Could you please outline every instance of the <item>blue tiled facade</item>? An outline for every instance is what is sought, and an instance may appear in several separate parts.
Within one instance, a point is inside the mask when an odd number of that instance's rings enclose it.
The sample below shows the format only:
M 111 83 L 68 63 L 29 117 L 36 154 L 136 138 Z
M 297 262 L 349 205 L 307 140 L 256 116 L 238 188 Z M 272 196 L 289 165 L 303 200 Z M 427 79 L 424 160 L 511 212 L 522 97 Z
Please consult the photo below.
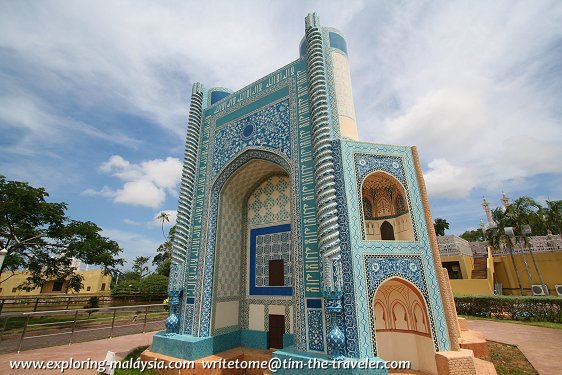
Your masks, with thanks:
M 285 314 L 284 345 L 291 346 L 279 355 L 327 356 L 329 328 L 336 324 L 345 335 L 343 355 L 349 358 L 374 358 L 378 356 L 373 300 L 378 287 L 391 277 L 407 280 L 420 292 L 427 307 L 432 338 L 436 351 L 449 350 L 450 342 L 427 227 L 417 178 L 411 148 L 354 141 L 341 136 L 335 95 L 332 51 L 348 54 L 345 39 L 333 29 L 324 29 L 313 23 L 307 27 L 299 59 L 240 90 L 232 93 L 227 89 L 206 89 L 199 85 L 194 87 L 192 102 L 200 103 L 199 107 L 192 106 L 186 148 L 186 161 L 195 160 L 195 168 L 183 171 L 182 190 L 193 194 L 180 194 L 177 225 L 179 235 L 175 238 L 170 290 L 181 290 L 182 299 L 178 313 L 181 324 L 177 332 L 154 336 L 153 351 L 176 357 L 194 359 L 246 343 L 262 348 L 267 348 L 268 314 Z M 412 241 L 368 241 L 364 235 L 361 188 L 365 178 L 375 172 L 382 172 L 397 180 L 406 192 L 402 206 L 409 207 L 414 235 Z M 265 179 L 277 174 L 288 176 L 290 183 L 290 221 L 252 227 L 246 217 L 248 195 Z M 321 211 L 323 189 L 318 191 L 318 184 L 329 174 L 333 194 L 328 197 L 335 219 L 332 224 L 337 230 L 337 262 L 342 274 L 330 281 L 341 292 L 341 308 L 330 311 L 326 293 L 326 272 L 322 272 L 323 262 Z M 226 251 L 232 251 L 241 273 L 239 284 L 228 289 L 230 294 L 221 296 L 218 289 L 223 278 L 216 259 Z M 284 286 L 272 287 L 268 285 L 267 262 L 275 259 L 284 259 Z M 221 234 L 228 233 L 222 225 L 240 225 L 238 251 L 221 247 Z M 311 88 L 316 85 L 310 67 L 314 64 L 325 70 L 326 97 L 319 100 Z M 326 141 L 319 148 L 319 137 L 313 133 L 320 106 L 328 129 Z M 321 59 L 313 60 L 314 34 L 322 40 Z M 230 315 L 239 317 L 237 321 L 230 322 L 220 316 L 228 306 Z M 318 159 L 329 154 L 329 167 L 319 166 Z M 255 207 L 269 208 L 265 200 Z

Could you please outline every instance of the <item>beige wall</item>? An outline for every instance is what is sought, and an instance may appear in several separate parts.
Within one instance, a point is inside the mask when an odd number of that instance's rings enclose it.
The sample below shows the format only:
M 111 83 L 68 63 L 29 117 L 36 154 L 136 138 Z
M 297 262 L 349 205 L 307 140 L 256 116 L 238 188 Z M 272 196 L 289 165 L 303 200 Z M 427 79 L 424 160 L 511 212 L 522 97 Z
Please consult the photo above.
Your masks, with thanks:
M 30 274 L 26 272 L 18 272 L 13 275 L 8 272 L 3 272 L 0 278 L 1 281 L 0 286 L 1 289 L 0 296 L 6 297 L 11 296 L 31 296 L 43 294 L 63 294 L 67 292 L 66 281 L 61 292 L 52 292 L 54 281 L 45 281 L 42 288 L 36 288 L 29 292 L 22 290 L 18 290 L 17 286 L 23 283 Z M 73 291 L 68 291 L 69 294 L 86 294 L 109 293 L 109 290 L 111 282 L 111 275 L 104 275 L 102 270 L 89 270 L 87 271 L 80 271 L 77 273 L 84 278 L 83 283 L 83 288 L 77 293 Z M 103 285 L 104 290 L 101 289 Z
M 410 212 L 403 213 L 404 214 L 394 218 L 389 219 L 371 220 L 365 220 L 365 231 L 367 240 L 381 240 L 381 234 L 380 227 L 384 221 L 388 222 L 392 225 L 394 230 L 395 240 L 410 241 L 414 241 L 414 236 L 413 227 L 411 221 Z
M 248 327 L 250 330 L 265 331 L 265 316 L 264 314 L 265 310 L 265 306 L 263 305 L 249 304 L 249 325 Z
M 495 270 L 494 265 L 494 261 L 492 257 L 488 255 L 487 262 L 487 279 L 473 279 L 471 278 L 474 267 L 474 258 L 467 256 L 457 256 L 442 256 L 441 259 L 442 263 L 449 262 L 459 262 L 463 279 L 449 279 L 451 286 L 454 295 L 494 295 L 494 274 Z
M 457 255 L 459 256 L 441 256 L 441 263 L 450 262 L 459 262 L 463 279 L 471 279 L 472 270 L 474 269 L 474 261 L 472 257 Z
M 414 286 L 407 282 L 399 279 L 392 279 L 383 283 L 378 289 L 375 295 L 375 299 L 371 314 L 375 321 L 377 349 L 377 355 L 386 360 L 411 360 L 412 369 L 422 371 L 433 374 L 437 373 L 434 357 L 435 353 L 426 306 L 419 293 Z
M 451 279 L 450 282 L 454 295 L 493 295 L 493 287 L 488 279 Z
M 486 295 L 493 294 L 495 281 L 501 283 L 503 288 L 503 294 L 508 295 L 514 294 L 519 296 L 520 292 L 515 270 L 511 256 L 496 256 L 492 257 L 489 253 L 487 262 L 488 266 L 487 279 L 470 279 L 471 274 L 473 267 L 473 258 L 464 256 L 442 256 L 442 262 L 451 262 L 458 261 L 460 265 L 463 276 L 463 280 L 450 280 L 452 289 L 454 294 L 477 294 Z M 535 258 L 543 279 L 549 290 L 550 294 L 556 296 L 555 285 L 562 285 L 562 252 L 544 252 L 540 253 L 534 253 Z M 515 261 L 519 272 L 520 279 L 525 295 L 531 295 L 529 280 L 522 254 L 514 254 Z M 527 262 L 527 267 L 530 273 L 532 285 L 540 285 L 541 283 L 536 270 L 530 252 L 524 255 Z
M 218 329 L 228 327 L 235 326 L 239 324 L 239 301 L 229 301 L 227 302 L 217 302 L 217 310 L 220 311 L 220 314 L 216 314 L 215 323 L 215 329 Z
M 359 139 L 355 115 L 355 111 L 352 90 L 350 70 L 347 58 L 343 53 L 333 50 L 331 54 L 333 63 L 334 79 L 335 84 L 337 105 L 340 127 L 341 136 L 357 140 Z
M 410 333 L 396 332 L 377 332 L 377 342 L 379 350 L 378 356 L 387 361 L 395 360 L 400 361 L 408 360 L 411 361 L 411 368 L 431 374 L 437 374 L 437 370 L 434 357 L 435 353 L 433 341 L 430 337 L 423 336 Z

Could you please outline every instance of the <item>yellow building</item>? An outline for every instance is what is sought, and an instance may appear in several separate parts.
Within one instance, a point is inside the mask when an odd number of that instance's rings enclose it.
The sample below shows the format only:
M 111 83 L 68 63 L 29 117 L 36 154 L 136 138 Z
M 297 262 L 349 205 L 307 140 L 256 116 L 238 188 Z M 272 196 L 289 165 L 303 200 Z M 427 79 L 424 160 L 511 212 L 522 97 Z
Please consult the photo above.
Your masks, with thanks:
M 558 235 L 529 237 L 529 249 L 523 249 L 518 243 L 511 252 L 505 247 L 493 252 L 496 287 L 501 294 L 512 295 L 520 295 L 522 290 L 524 295 L 549 295 L 553 296 L 562 295 L 562 241 L 562 237 Z M 543 282 L 549 290 L 542 288 Z
M 452 289 L 454 294 L 463 294 L 490 295 L 494 294 L 494 264 L 491 256 L 487 253 L 482 254 L 482 249 L 479 253 L 475 251 L 469 242 L 457 236 L 451 235 L 437 237 L 440 254 L 443 267 L 447 269 Z
M 83 277 L 83 288 L 78 293 L 72 290 L 68 290 L 68 285 L 67 281 L 62 282 L 56 281 L 45 281 L 42 286 L 29 291 L 21 290 L 17 288 L 30 276 L 30 272 L 18 272 L 14 274 L 9 272 L 5 272 L 0 275 L 0 297 L 27 296 L 33 296 L 47 294 L 92 294 L 109 293 L 111 281 L 111 275 L 105 275 L 102 270 L 92 270 L 78 271 L 77 273 Z
M 515 295 L 548 295 L 553 296 L 562 295 L 562 240 L 561 235 L 537 236 L 529 238 L 530 249 L 523 249 L 519 244 L 511 251 L 506 247 L 496 250 L 487 249 L 486 243 L 480 242 L 468 242 L 459 237 L 450 235 L 437 237 L 443 267 L 447 269 L 454 294 L 466 294 L 489 295 L 494 294 Z M 546 288 L 542 287 L 543 282 Z

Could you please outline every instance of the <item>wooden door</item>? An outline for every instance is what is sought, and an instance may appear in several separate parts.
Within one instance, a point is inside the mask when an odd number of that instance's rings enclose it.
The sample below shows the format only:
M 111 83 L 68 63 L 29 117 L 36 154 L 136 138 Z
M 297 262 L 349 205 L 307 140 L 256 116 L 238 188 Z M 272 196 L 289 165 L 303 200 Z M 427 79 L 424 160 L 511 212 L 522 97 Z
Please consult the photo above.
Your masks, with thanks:
M 283 335 L 285 331 L 285 319 L 284 315 L 280 315 L 270 314 L 269 317 L 269 325 L 268 344 L 268 348 L 283 349 Z

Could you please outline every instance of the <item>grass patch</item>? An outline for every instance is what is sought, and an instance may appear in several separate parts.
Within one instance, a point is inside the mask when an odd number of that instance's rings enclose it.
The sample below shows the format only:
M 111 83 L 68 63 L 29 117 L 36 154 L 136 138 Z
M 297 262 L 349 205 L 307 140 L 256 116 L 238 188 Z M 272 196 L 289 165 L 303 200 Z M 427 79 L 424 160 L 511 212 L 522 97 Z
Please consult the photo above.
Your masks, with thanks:
M 131 359 L 135 360 L 139 358 L 143 351 L 144 352 L 148 347 L 148 345 L 144 346 L 140 346 L 134 349 L 127 354 L 123 359 L 123 361 L 127 361 Z
M 562 329 L 562 323 L 546 322 L 533 321 L 517 320 L 501 319 L 486 317 L 469 316 L 465 315 L 458 315 L 464 318 L 470 320 L 485 320 L 489 321 L 510 323 L 527 325 L 541 327 L 545 328 Z
M 154 375 L 155 373 L 151 370 L 146 369 L 143 373 L 138 369 L 116 369 L 113 375 Z M 140 358 L 141 353 L 149 347 L 147 346 L 140 346 L 130 351 L 126 356 L 125 356 L 121 362 L 126 362 L 132 359 L 134 361 Z
M 539 374 L 516 346 L 489 341 L 487 342 L 490 353 L 490 357 L 484 357 L 483 359 L 490 361 L 494 364 L 498 375 L 537 375 Z

